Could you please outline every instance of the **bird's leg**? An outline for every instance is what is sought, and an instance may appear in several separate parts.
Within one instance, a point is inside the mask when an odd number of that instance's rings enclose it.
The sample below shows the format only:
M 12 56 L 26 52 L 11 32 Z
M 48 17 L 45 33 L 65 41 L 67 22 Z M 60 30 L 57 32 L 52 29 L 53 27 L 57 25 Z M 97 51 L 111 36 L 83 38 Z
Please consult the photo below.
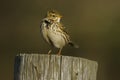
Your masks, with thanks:
M 58 55 L 61 55 L 62 48 L 60 48 L 58 52 Z
M 52 51 L 53 50 L 49 50 L 48 53 L 49 56 L 50 54 Z

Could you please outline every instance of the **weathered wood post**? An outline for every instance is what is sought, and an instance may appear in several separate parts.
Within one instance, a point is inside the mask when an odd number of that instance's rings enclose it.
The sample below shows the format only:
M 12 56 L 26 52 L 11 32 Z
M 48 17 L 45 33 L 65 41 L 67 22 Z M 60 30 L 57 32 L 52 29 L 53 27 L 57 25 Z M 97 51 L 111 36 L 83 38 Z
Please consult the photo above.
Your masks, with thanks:
M 42 54 L 19 54 L 21 55 L 17 55 L 15 59 L 14 76 L 14 80 L 96 80 L 97 69 L 98 65 L 97 62 L 81 58 L 77 57 L 65 56 L 52 55 Z

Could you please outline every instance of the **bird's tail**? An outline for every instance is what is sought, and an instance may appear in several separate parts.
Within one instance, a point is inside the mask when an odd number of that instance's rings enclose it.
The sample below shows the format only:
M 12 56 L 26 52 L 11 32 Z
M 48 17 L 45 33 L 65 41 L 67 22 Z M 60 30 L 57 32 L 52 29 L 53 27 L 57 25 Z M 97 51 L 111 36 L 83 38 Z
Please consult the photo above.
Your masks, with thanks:
M 78 45 L 73 43 L 74 42 L 69 42 L 68 44 L 73 47 L 75 48 L 79 48 L 79 46 Z

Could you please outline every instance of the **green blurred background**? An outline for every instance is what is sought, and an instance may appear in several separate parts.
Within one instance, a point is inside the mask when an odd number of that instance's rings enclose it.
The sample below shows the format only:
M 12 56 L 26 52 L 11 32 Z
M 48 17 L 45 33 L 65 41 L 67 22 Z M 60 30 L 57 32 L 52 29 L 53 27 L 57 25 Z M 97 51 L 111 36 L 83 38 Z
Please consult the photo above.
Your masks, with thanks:
M 0 80 L 13 80 L 14 66 L 14 59 L 16 54 L 23 53 L 47 53 L 47 52 L 50 48 L 51 47 L 47 44 L 45 42 L 42 38 L 40 34 L 40 29 L 39 27 L 41 19 L 45 16 L 46 12 L 51 9 L 55 9 L 63 15 L 63 17 L 62 21 L 65 26 L 69 32 L 73 41 L 79 45 L 80 47 L 79 49 L 75 49 L 71 47 L 67 46 L 64 48 L 62 54 L 64 55 L 81 57 L 97 61 L 99 65 L 97 77 L 97 80 L 118 80 L 120 75 L 120 0 L 1 0 L 0 3 L 0 64 Z

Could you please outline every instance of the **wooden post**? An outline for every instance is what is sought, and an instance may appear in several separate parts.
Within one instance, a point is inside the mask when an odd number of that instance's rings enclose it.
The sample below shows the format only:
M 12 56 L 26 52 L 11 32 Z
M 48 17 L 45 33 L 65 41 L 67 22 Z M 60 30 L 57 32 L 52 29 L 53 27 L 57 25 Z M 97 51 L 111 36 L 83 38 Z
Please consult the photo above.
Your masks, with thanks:
M 77 57 L 65 56 L 52 55 L 42 54 L 19 54 L 21 55 L 17 55 L 15 59 L 14 74 L 14 80 L 96 80 L 97 69 L 98 65 L 97 62 L 86 59 L 81 58 Z

